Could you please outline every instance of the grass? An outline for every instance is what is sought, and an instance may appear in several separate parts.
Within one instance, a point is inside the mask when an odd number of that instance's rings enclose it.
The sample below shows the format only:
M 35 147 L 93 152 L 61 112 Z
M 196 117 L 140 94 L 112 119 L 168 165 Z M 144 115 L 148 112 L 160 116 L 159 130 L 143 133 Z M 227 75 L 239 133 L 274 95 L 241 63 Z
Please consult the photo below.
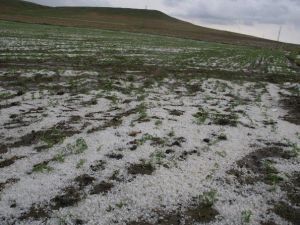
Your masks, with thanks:
M 204 123 L 207 119 L 209 117 L 209 113 L 207 112 L 208 111 L 202 108 L 200 108 L 197 113 L 192 116 L 195 118 L 195 122 L 200 125 Z
M 217 194 L 218 194 L 216 190 L 211 190 L 206 192 L 205 192 L 201 195 L 199 197 L 200 202 L 205 206 L 208 207 L 212 207 L 215 203 L 217 200 Z
M 139 145 L 143 145 L 144 144 L 148 141 L 151 141 L 151 144 L 154 145 L 163 145 L 165 144 L 167 140 L 165 138 L 161 138 L 156 136 L 154 136 L 150 134 L 146 133 L 147 134 L 144 134 L 141 138 L 137 140 L 137 144 Z
M 216 151 L 216 153 L 220 156 L 224 158 L 228 155 L 227 154 L 225 151 Z
M 76 139 L 75 143 L 71 144 L 72 143 L 67 144 L 66 149 L 65 147 L 65 151 L 66 151 L 72 154 L 81 154 L 86 150 L 88 149 L 88 146 L 86 142 L 83 138 L 79 138 L 77 139 Z
M 145 120 L 147 117 L 147 107 L 145 102 L 143 102 L 137 106 L 136 109 L 139 116 L 137 120 L 140 121 Z
M 210 147 L 212 145 L 214 145 L 222 141 L 226 141 L 227 139 L 227 138 L 226 134 L 222 133 L 221 133 L 215 137 L 211 138 L 213 139 L 209 142 Z M 216 153 L 223 157 L 227 156 L 226 155 L 226 152 L 222 151 L 220 151 Z
M 170 132 L 168 134 L 169 137 L 174 137 L 175 136 L 175 132 L 173 127 Z
M 42 162 L 44 163 L 41 163 L 34 165 L 32 171 L 35 172 L 50 172 L 54 170 L 55 169 L 49 166 L 48 167 L 48 163 Z
M 111 101 L 113 105 L 117 105 L 117 104 L 119 101 L 118 97 L 116 95 L 112 95 L 110 96 L 106 96 L 107 99 L 111 100 Z
M 241 220 L 244 225 L 245 223 L 248 224 L 250 223 L 252 214 L 251 210 L 245 210 L 241 212 Z
M 148 141 L 155 139 L 153 138 L 155 137 L 151 135 L 147 133 L 148 134 L 145 134 L 141 137 L 142 138 L 137 141 L 138 145 L 142 145 Z
M 263 160 L 262 163 L 263 167 L 266 172 L 266 173 L 271 174 L 278 173 L 277 169 L 275 168 L 272 161 L 268 160 Z
M 32 171 L 35 172 L 46 172 L 44 171 L 50 172 L 54 169 L 47 164 L 50 162 L 57 162 L 61 163 L 65 162 L 65 157 L 71 154 L 81 154 L 86 150 L 88 149 L 88 146 L 86 142 L 83 138 L 79 138 L 72 144 L 68 144 L 64 149 L 63 147 L 63 151 L 57 154 L 51 159 L 48 161 L 47 161 L 34 165 Z M 76 166 L 76 168 L 80 168 L 85 162 L 85 160 L 80 160 Z
M 73 146 L 75 151 L 75 154 L 80 154 L 84 152 L 84 151 L 88 149 L 88 148 L 87 144 L 83 138 L 80 138 L 76 140 L 75 146 Z
M 238 120 L 238 115 L 233 113 L 229 114 L 225 114 L 215 113 L 217 114 L 212 114 L 211 119 L 214 124 L 218 125 L 227 126 L 225 125 L 233 126 L 237 126 Z
M 283 178 L 280 176 L 276 174 L 272 173 L 271 174 L 267 174 L 267 175 L 266 179 L 271 182 L 273 187 L 272 187 L 271 191 L 275 191 L 276 189 L 277 184 L 281 181 L 283 181 Z
M 53 161 L 59 162 L 62 163 L 65 161 L 65 155 L 63 153 L 59 153 L 53 157 Z
M 14 37 L 15 45 L 22 45 L 22 49 L 12 49 L 8 47 L 3 50 L 0 61 L 16 65 L 16 69 L 26 64 L 26 68 L 44 69 L 54 64 L 56 72 L 71 67 L 88 71 L 93 68 L 100 73 L 94 77 L 97 81 L 92 83 L 84 82 L 83 76 L 67 78 L 68 88 L 74 93 L 90 91 L 91 87 L 105 90 L 109 92 L 119 87 L 114 84 L 114 77 L 121 74 L 126 74 L 127 70 L 137 71 L 141 74 L 148 74 L 147 79 L 144 79 L 140 94 L 144 94 L 144 89 L 165 77 L 171 76 L 179 78 L 183 81 L 192 78 L 203 80 L 209 77 L 227 80 L 238 80 L 261 81 L 280 82 L 300 80 L 299 76 L 296 76 L 296 70 L 290 66 L 283 50 L 254 48 L 247 46 L 230 45 L 150 35 L 111 31 L 66 27 L 38 25 L 0 21 L 0 44 L 6 47 L 5 39 Z M 15 88 L 22 88 L 33 84 L 47 83 L 53 80 L 53 77 L 36 76 L 32 78 L 24 78 L 10 82 Z M 259 58 L 263 58 L 265 64 L 277 69 L 264 71 L 255 64 Z M 220 82 L 215 87 L 221 91 L 231 89 L 226 83 Z M 59 46 L 53 51 L 49 51 L 45 44 Z M 71 56 L 64 48 L 67 44 L 69 51 L 73 51 L 75 55 Z M 246 69 L 254 74 L 249 76 L 242 71 Z M 56 88 L 43 85 L 45 90 Z M 99 60 L 99 56 L 104 59 L 110 60 Z M 129 76 L 136 78 L 135 74 Z M 196 85 L 196 90 L 201 90 Z M 90 51 L 93 45 L 93 52 Z M 37 49 L 32 48 L 37 45 Z M 149 60 L 153 61 L 150 65 Z M 75 39 L 72 37 L 80 37 Z
M 64 134 L 59 130 L 55 128 L 45 131 L 41 137 L 41 141 L 42 141 L 46 144 L 47 148 L 50 148 L 57 144 L 59 144 L 63 142 L 65 138 Z
M 208 112 L 208 110 L 207 109 L 199 108 L 198 112 L 192 115 L 195 119 L 195 123 L 200 124 L 198 125 L 204 124 L 209 118 L 214 124 L 218 125 L 227 126 L 225 125 L 233 126 L 237 126 L 238 120 L 238 115 L 233 113 L 229 114 L 213 113 Z M 221 139 L 224 138 L 226 139 L 225 135 L 224 137 L 220 137 Z
M 154 10 L 131 9 L 115 8 L 98 8 L 92 7 L 88 8 L 76 7 L 55 7 L 57 8 L 39 6 L 31 3 L 25 3 L 15 0 L 0 0 L 0 19 L 5 20 L 19 21 L 28 23 L 47 24 L 78 27 L 85 27 L 112 30 L 117 30 L 134 32 L 152 34 L 156 34 L 196 40 L 209 41 L 222 43 L 239 44 L 263 47 L 280 47 L 292 49 L 299 48 L 297 45 L 285 44 L 279 44 L 276 42 L 255 37 L 212 29 L 194 25 L 171 17 L 161 12 Z M 294 56 L 294 54 L 289 55 Z
M 262 166 L 266 174 L 266 180 L 270 182 L 271 182 L 272 186 L 273 186 L 271 190 L 275 191 L 274 190 L 276 189 L 276 185 L 281 181 L 284 179 L 282 177 L 278 175 L 279 173 L 277 169 L 275 167 L 272 161 L 268 160 L 263 160 L 262 162 Z
M 289 148 L 289 155 L 292 157 L 296 157 L 298 156 L 300 151 L 300 147 L 298 147 L 298 144 L 294 142 L 290 141 L 292 140 L 286 139 L 285 138 L 285 142 L 288 144 Z
M 126 207 L 126 203 L 121 201 L 122 202 L 117 203 L 116 206 L 116 207 L 120 209 L 124 207 L 125 205 Z
M 88 149 L 88 146 L 86 142 L 83 138 L 77 138 L 74 144 L 68 144 L 63 150 L 63 152 L 61 152 L 55 155 L 51 160 L 47 161 L 34 165 L 32 171 L 35 172 L 46 172 L 44 171 L 50 172 L 54 169 L 47 164 L 52 161 L 61 163 L 65 162 L 65 157 L 69 155 L 70 154 L 81 154 L 86 150 Z M 86 161 L 87 160 L 82 159 L 77 163 L 76 168 L 81 168 Z
M 141 94 L 137 96 L 137 101 L 144 101 L 147 96 L 146 94 Z
M 155 164 L 161 165 L 166 157 L 166 155 L 164 151 L 158 150 L 156 151 L 150 155 L 151 159 L 152 159 L 151 161 Z
M 2 92 L 1 94 L 0 92 L 0 100 L 2 100 L 10 98 L 12 95 L 11 94 L 6 92 Z
M 156 120 L 155 123 L 156 128 L 160 128 L 158 127 L 162 125 L 162 121 L 160 120 Z
M 78 163 L 76 165 L 77 170 L 78 169 L 82 167 L 86 162 L 86 160 L 84 159 L 80 159 Z

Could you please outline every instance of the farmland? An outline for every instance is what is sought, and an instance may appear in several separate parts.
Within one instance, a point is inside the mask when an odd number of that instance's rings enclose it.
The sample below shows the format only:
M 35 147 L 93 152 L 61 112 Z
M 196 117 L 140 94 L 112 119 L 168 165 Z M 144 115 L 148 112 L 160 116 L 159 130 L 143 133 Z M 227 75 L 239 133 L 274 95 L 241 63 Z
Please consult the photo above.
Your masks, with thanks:
M 140 225 L 227 224 L 296 224 L 299 220 L 299 178 L 300 102 L 299 51 L 233 45 L 125 32 L 0 21 L 0 224 L 95 224 L 99 225 L 116 224 Z
M 279 43 L 274 41 L 251 36 L 198 26 L 172 17 L 162 12 L 155 10 L 134 9 L 122 8 L 96 7 L 50 7 L 36 4 L 20 0 L 0 0 L 0 20 L 16 21 L 37 24 L 44 24 L 76 27 L 104 29 L 109 30 L 143 33 L 160 35 L 213 42 L 266 47 L 271 48 L 300 49 L 298 45 L 283 43 Z

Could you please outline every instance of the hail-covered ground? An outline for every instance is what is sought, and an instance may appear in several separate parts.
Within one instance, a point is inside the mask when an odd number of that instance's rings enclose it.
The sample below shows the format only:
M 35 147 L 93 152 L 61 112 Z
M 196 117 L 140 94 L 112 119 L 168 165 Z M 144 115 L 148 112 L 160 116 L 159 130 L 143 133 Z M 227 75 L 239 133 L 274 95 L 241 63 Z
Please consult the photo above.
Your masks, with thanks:
M 218 44 L 148 35 L 97 30 L 23 24 L 1 21 L 0 29 L 0 224 L 41 224 L 140 225 L 245 224 L 266 225 L 299 224 L 300 218 L 300 148 L 299 52 Z

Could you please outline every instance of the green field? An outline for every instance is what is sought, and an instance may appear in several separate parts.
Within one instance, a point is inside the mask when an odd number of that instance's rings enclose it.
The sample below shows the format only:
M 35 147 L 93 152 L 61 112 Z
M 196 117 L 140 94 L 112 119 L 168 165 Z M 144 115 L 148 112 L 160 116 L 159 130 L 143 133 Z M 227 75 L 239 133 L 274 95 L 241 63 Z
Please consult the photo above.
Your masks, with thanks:
M 140 33 L 155 34 L 190 39 L 222 43 L 226 43 L 267 48 L 272 48 L 299 49 L 299 45 L 288 44 L 246 35 L 219 30 L 212 29 L 195 25 L 184 21 L 179 20 L 159 11 L 155 10 L 132 9 L 120 8 L 90 7 L 49 7 L 18 0 L 0 0 L 0 19 L 4 20 L 24 22 L 36 24 L 46 24 L 66 26 L 77 27 L 105 29 L 110 30 L 135 32 Z
M 1 51 L 0 57 L 2 65 L 13 65 L 13 67 L 25 67 L 29 68 L 46 67 L 58 69 L 67 67 L 81 69 L 88 69 L 124 73 L 128 70 L 138 70 L 142 73 L 147 71 L 151 77 L 154 71 L 157 76 L 166 75 L 180 76 L 184 77 L 189 76 L 209 76 L 233 79 L 254 79 L 270 81 L 287 81 L 298 80 L 299 67 L 291 59 L 296 59 L 297 51 L 288 51 L 277 49 L 264 49 L 252 47 L 238 46 L 166 37 L 160 36 L 100 30 L 28 24 L 0 21 L 1 31 L 0 35 Z

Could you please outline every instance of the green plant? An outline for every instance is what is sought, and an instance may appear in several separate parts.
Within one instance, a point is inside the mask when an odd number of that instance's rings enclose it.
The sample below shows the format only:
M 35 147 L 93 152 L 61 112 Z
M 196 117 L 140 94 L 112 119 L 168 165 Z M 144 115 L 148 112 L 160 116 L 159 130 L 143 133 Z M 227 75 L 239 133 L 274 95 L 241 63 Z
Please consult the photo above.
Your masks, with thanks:
M 146 105 L 144 102 L 140 104 L 136 107 L 137 112 L 139 115 L 139 116 L 138 120 L 142 120 L 146 118 L 147 118 L 147 111 L 146 113 L 147 109 Z
M 209 95 L 205 95 L 203 99 L 204 103 L 205 103 L 210 100 L 215 99 L 213 97 Z
M 50 148 L 57 144 L 61 143 L 63 142 L 65 137 L 64 137 L 63 133 L 59 130 L 55 128 L 48 130 L 43 133 L 41 137 L 41 140 L 46 144 L 47 148 Z
M 133 82 L 134 80 L 134 76 L 133 75 L 129 75 L 127 78 L 127 79 L 129 82 Z
M 276 174 L 272 173 L 267 175 L 267 179 L 272 182 L 273 188 L 274 190 L 276 186 L 279 182 L 280 181 L 284 180 L 283 179 L 282 177 Z
M 68 213 L 64 215 L 58 215 L 57 217 L 58 221 L 58 225 L 69 225 L 74 224 L 69 221 L 75 221 L 78 219 L 74 218 L 75 217 L 71 214 Z
M 142 138 L 137 141 L 138 145 L 142 145 L 146 142 L 153 139 L 154 137 L 151 135 L 147 133 L 145 134 L 141 137 Z
M 213 145 L 214 145 L 220 142 L 220 141 L 224 141 L 228 139 L 227 138 L 226 134 L 222 133 L 220 134 L 212 140 L 209 144 L 210 146 Z
M 200 108 L 198 112 L 192 116 L 195 118 L 195 122 L 200 125 L 201 124 L 203 124 L 205 122 L 209 115 L 207 111 L 205 109 L 201 108 Z
M 224 141 L 228 139 L 227 138 L 226 134 L 222 133 L 218 135 L 218 139 L 223 141 L 224 139 Z
M 140 138 L 142 139 L 137 140 L 137 144 L 140 145 L 142 145 L 148 141 L 152 141 L 152 144 L 158 145 L 162 145 L 165 144 L 166 140 L 167 139 L 165 139 L 158 137 L 153 136 L 147 133 L 145 134 Z
M 162 164 L 163 160 L 166 158 L 166 154 L 162 151 L 160 150 L 158 150 L 156 151 L 149 156 L 152 158 L 152 159 L 154 163 L 158 164 Z
M 76 168 L 79 169 L 80 168 L 85 164 L 86 160 L 84 159 L 80 159 L 78 163 L 76 164 Z
M 43 90 L 39 90 L 39 98 L 42 99 L 44 95 L 44 94 Z
M 32 171 L 35 172 L 50 172 L 54 169 L 52 167 L 48 166 L 48 163 L 44 162 L 42 163 L 41 163 L 34 165 Z
M 216 151 L 216 153 L 220 156 L 224 158 L 228 155 L 227 154 L 225 151 Z
M 155 120 L 155 126 L 157 126 L 157 127 L 161 125 L 162 123 L 162 121 L 161 120 L 157 120 L 156 122 Z
M 277 169 L 275 168 L 272 161 L 268 160 L 263 160 L 262 163 L 262 165 L 267 174 L 274 174 L 278 173 Z
M 298 144 L 286 139 L 289 146 L 291 148 L 289 152 L 291 157 L 297 157 L 300 151 L 300 147 L 299 149 Z
M 104 86 L 103 87 L 104 90 L 107 91 L 111 91 L 113 88 L 113 82 L 109 79 L 108 78 L 105 82 Z
M 252 214 L 251 210 L 245 210 L 241 212 L 241 217 L 242 223 L 250 223 L 251 218 Z
M 57 100 L 49 99 L 48 104 L 50 107 L 54 107 L 58 105 L 58 101 Z
M 154 81 L 153 80 L 149 78 L 150 79 L 146 79 L 144 82 L 144 88 L 150 88 L 154 83 Z
M 271 182 L 273 186 L 272 190 L 274 190 L 276 189 L 276 185 L 281 181 L 284 179 L 282 177 L 278 175 L 278 171 L 277 170 L 273 164 L 273 162 L 269 160 L 263 160 L 262 163 L 263 168 L 266 172 L 266 180 Z
M 10 93 L 2 92 L 4 93 L 0 93 L 0 100 L 9 98 L 10 96 L 11 98 L 11 94 Z
M 200 196 L 200 201 L 204 206 L 208 207 L 212 207 L 217 200 L 217 192 L 216 190 L 213 190 L 205 192 Z
M 69 82 L 69 86 L 70 90 L 72 90 L 76 92 L 77 92 L 78 86 L 78 80 L 74 79 L 71 79 Z
M 115 94 L 113 95 L 105 97 L 110 100 L 111 100 L 112 104 L 116 105 L 117 104 L 119 100 L 117 96 Z
M 76 140 L 75 147 L 75 154 L 79 154 L 83 153 L 87 148 L 88 150 L 88 146 L 86 142 L 83 138 L 79 138 Z
M 173 127 L 172 129 L 168 134 L 169 137 L 174 137 L 175 136 L 175 132 Z
M 65 157 L 63 153 L 60 153 L 58 154 L 53 157 L 53 161 L 56 161 L 62 163 L 66 160 L 65 159 L 64 157 Z
M 88 146 L 86 142 L 83 138 L 78 138 L 75 142 L 74 144 L 68 144 L 66 147 L 67 150 L 74 154 L 80 154 L 84 152 L 84 151 L 88 149 Z
M 112 210 L 115 208 L 113 208 L 110 204 L 106 210 L 108 212 L 114 211 Z
M 227 126 L 225 125 L 233 126 L 237 126 L 238 120 L 238 115 L 233 113 L 229 114 L 224 114 L 216 113 L 211 115 L 211 119 L 214 124 L 218 125 Z
M 137 97 L 137 101 L 144 101 L 146 97 L 146 95 L 144 94 L 139 95 Z
M 272 125 L 271 126 L 271 130 L 272 132 L 276 132 L 277 128 L 276 123 L 273 119 L 269 119 L 268 124 Z
M 118 203 L 117 202 L 116 207 L 121 208 L 127 205 L 125 204 L 127 203 L 125 203 L 121 201 L 121 202 Z

